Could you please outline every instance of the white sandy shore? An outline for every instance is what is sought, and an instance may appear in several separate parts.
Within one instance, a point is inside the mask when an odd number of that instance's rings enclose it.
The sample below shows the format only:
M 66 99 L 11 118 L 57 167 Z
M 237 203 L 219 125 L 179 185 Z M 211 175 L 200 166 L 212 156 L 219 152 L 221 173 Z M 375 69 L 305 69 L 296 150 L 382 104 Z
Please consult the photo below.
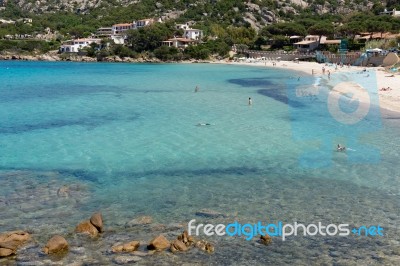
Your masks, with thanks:
M 311 77 L 313 71 L 315 77 L 319 76 L 323 78 L 329 86 L 329 82 L 327 74 L 328 69 L 332 74 L 340 72 L 344 74 L 350 71 L 362 71 L 365 67 L 355 67 L 355 66 L 339 68 L 336 70 L 334 66 L 328 66 L 314 62 L 300 62 L 298 63 L 290 61 L 283 61 L 277 62 L 275 67 L 271 61 L 261 62 L 232 62 L 220 61 L 219 63 L 255 66 L 260 66 L 284 69 L 288 69 L 301 72 L 306 75 L 310 75 Z M 380 67 L 370 67 L 366 69 L 368 72 L 375 71 L 377 78 L 377 85 L 379 97 L 379 102 L 380 108 L 396 112 L 400 112 L 400 74 L 394 74 L 386 72 L 384 68 Z M 322 72 L 322 66 L 326 69 L 325 76 Z M 385 91 L 380 89 L 389 87 L 391 89 Z M 369 101 L 361 98 L 360 101 L 366 102 Z

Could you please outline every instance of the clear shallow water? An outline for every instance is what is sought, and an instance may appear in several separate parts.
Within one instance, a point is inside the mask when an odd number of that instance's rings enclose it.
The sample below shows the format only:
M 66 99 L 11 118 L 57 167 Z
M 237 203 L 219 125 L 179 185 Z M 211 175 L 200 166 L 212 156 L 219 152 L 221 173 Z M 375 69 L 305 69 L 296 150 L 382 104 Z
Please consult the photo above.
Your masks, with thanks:
M 177 261 L 195 261 L 201 264 L 308 263 L 336 263 L 358 261 L 364 263 L 395 263 L 400 255 L 398 238 L 399 228 L 399 127 L 396 114 L 384 119 L 379 130 L 365 133 L 365 127 L 359 129 L 360 141 L 378 149 L 382 158 L 375 164 L 350 164 L 347 154 L 334 152 L 335 143 L 347 143 L 339 124 L 329 123 L 322 129 L 327 117 L 312 108 L 307 112 L 307 106 L 297 106 L 297 115 L 290 114 L 285 87 L 289 79 L 295 79 L 300 74 L 265 68 L 201 64 L 167 64 L 161 65 L 0 62 L 0 112 L 1 116 L 0 133 L 0 208 L 2 215 L 0 226 L 2 230 L 24 229 L 32 231 L 42 244 L 54 233 L 71 233 L 76 224 L 97 210 L 101 210 L 107 225 L 113 233 L 107 233 L 97 246 L 92 247 L 83 239 L 73 237 L 71 241 L 78 246 L 86 246 L 85 256 L 72 252 L 65 260 L 96 260 L 107 264 L 114 257 L 106 252 L 112 244 L 132 235 L 148 241 L 157 229 L 148 228 L 138 232 L 125 228 L 125 222 L 139 215 L 151 215 L 157 224 L 185 223 L 194 218 L 201 220 L 194 212 L 207 207 L 228 216 L 208 222 L 232 222 L 235 218 L 244 222 L 275 221 L 314 223 L 320 221 L 351 224 L 355 226 L 381 224 L 388 234 L 383 238 L 295 238 L 284 243 L 277 239 L 273 247 L 266 249 L 253 241 L 248 242 L 243 239 L 215 238 L 217 252 L 210 257 L 200 254 L 182 255 Z M 322 145 L 321 152 L 331 157 L 329 167 L 312 169 L 302 167 L 299 163 L 300 156 L 306 147 L 321 147 L 318 138 L 303 141 L 293 140 L 300 129 L 302 135 L 318 136 L 330 132 L 334 137 L 331 143 Z M 22 260 L 42 260 L 36 245 L 23 251 Z M 57 189 L 63 185 L 71 186 L 71 197 L 57 198 Z M 155 257 L 145 260 L 149 263 L 166 258 Z M 195 126 L 199 123 L 210 123 L 212 126 Z M 248 97 L 252 97 L 253 105 L 248 107 Z M 194 93 L 195 85 L 200 86 L 200 92 Z M 366 157 L 374 155 L 363 152 Z

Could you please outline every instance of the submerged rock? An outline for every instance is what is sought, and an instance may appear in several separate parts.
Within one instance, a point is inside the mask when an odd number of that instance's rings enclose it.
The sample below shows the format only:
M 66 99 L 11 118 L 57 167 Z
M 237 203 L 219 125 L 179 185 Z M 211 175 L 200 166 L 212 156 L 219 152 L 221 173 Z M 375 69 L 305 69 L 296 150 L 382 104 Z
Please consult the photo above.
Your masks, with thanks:
M 135 218 L 130 221 L 126 223 L 125 227 L 132 227 L 140 225 L 145 225 L 150 224 L 154 221 L 153 220 L 151 216 L 140 216 L 136 218 Z
M 150 250 L 156 250 L 158 251 L 166 249 L 170 247 L 170 243 L 163 235 L 159 235 L 150 241 L 149 245 L 146 247 Z
M 49 240 L 43 250 L 45 254 L 52 254 L 68 250 L 69 245 L 65 238 L 59 235 L 55 235 Z
M 70 195 L 70 190 L 68 186 L 64 186 L 60 187 L 57 191 L 57 196 L 60 197 L 67 197 L 67 199 Z
M 206 209 L 202 209 L 202 210 L 196 212 L 195 215 L 209 218 L 225 217 L 227 216 L 223 214 L 213 210 Z
M 134 263 L 139 261 L 143 259 L 137 256 L 118 256 L 113 259 L 113 261 L 114 263 L 122 265 L 123 264 Z

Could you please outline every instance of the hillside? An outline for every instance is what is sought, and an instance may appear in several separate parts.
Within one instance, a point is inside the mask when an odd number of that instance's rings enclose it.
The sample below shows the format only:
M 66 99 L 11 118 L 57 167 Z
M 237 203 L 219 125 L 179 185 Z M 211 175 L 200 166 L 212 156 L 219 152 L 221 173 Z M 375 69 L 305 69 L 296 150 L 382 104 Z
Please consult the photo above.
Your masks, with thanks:
M 86 15 L 93 19 L 97 19 L 98 23 L 89 23 L 99 27 L 101 20 L 105 26 L 111 23 L 127 21 L 149 17 L 160 17 L 164 19 L 175 19 L 179 21 L 191 20 L 206 23 L 215 22 L 219 24 L 234 25 L 240 26 L 249 24 L 257 30 L 264 26 L 274 22 L 291 20 L 300 14 L 317 15 L 329 14 L 334 15 L 344 15 L 356 11 L 371 11 L 375 13 L 382 11 L 385 7 L 390 9 L 397 6 L 400 10 L 400 4 L 395 0 L 380 1 L 376 0 L 271 0 L 246 1 L 240 0 L 125 0 L 48 0 L 0 0 L 0 6 L 4 6 L 0 12 L 0 18 L 16 18 L 24 16 L 29 17 L 47 14 L 64 14 L 69 13 L 79 15 Z

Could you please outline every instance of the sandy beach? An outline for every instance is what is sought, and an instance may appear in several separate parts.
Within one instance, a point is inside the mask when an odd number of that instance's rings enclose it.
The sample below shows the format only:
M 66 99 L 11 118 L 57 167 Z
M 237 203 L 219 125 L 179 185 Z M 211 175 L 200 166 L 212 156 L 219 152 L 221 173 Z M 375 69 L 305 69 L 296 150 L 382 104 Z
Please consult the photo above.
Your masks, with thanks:
M 315 77 L 321 77 L 328 86 L 331 85 L 327 74 L 329 69 L 331 74 L 338 73 L 344 73 L 352 71 L 354 72 L 363 71 L 365 67 L 359 67 L 353 66 L 347 67 L 347 66 L 335 68 L 335 65 L 327 65 L 314 62 L 300 62 L 298 63 L 290 61 L 275 61 L 276 65 L 274 66 L 272 61 L 264 61 L 262 62 L 230 62 L 227 64 L 233 64 L 255 66 L 261 66 L 274 68 L 287 69 L 298 71 L 311 76 L 313 72 Z M 400 112 L 400 75 L 389 73 L 382 67 L 368 67 L 366 70 L 366 78 L 371 71 L 375 71 L 377 79 L 377 89 L 379 97 L 379 104 L 381 109 L 387 110 L 395 112 Z M 325 67 L 325 74 L 322 73 L 322 68 Z M 369 101 L 361 98 L 360 100 L 363 102 Z M 385 87 L 385 90 L 381 89 Z

